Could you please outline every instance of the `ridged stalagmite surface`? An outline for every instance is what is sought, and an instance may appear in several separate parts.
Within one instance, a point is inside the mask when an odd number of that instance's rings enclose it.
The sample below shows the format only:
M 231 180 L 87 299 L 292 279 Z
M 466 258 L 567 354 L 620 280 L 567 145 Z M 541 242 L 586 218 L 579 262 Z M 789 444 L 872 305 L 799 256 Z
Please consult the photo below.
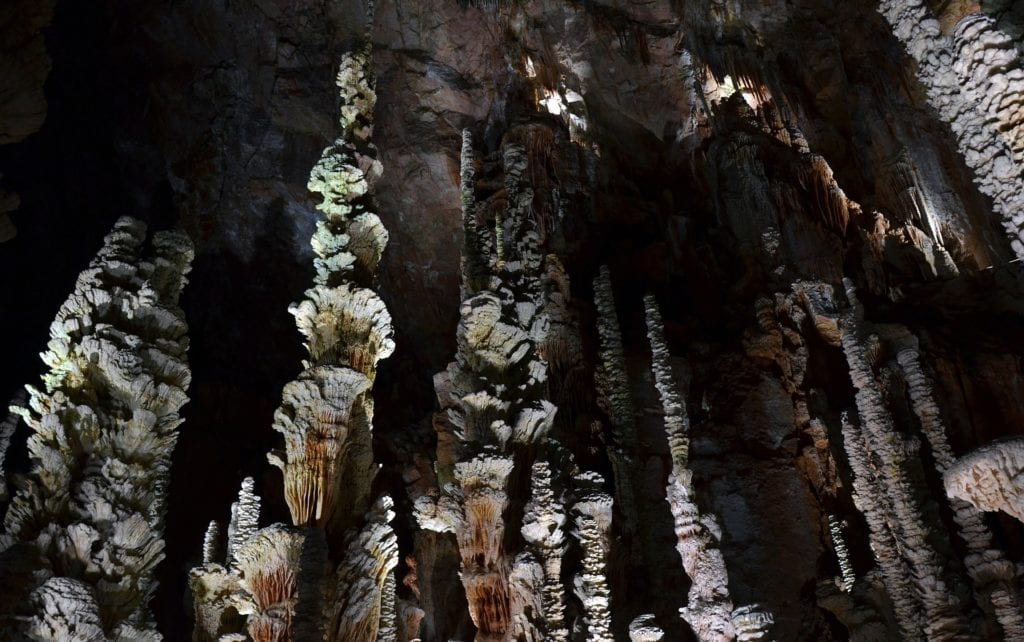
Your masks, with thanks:
M 191 373 L 185 360 L 188 344 L 185 321 L 177 304 L 192 257 L 192 245 L 182 233 L 158 232 L 145 252 L 145 225 L 127 217 L 119 220 L 51 325 L 48 349 L 41 356 L 50 369 L 42 389 L 29 386 L 29 408 L 17 409 L 33 432 L 28 441 L 33 467 L 12 498 L 0 537 L 0 628 L 37 639 L 59 639 L 75 629 L 80 618 L 83 638 L 157 639 L 147 604 L 155 589 L 154 569 L 164 555 L 162 536 L 169 468 Z
M 370 189 L 383 170 L 370 140 L 375 96 L 368 48 L 343 57 L 337 79 L 341 101 L 341 138 L 325 150 L 310 176 L 308 189 L 322 197 L 317 207 L 323 215 L 312 238 L 316 277 L 304 300 L 290 307 L 310 356 L 298 378 L 285 386 L 273 427 L 285 437 L 285 450 L 269 453 L 268 460 L 283 471 L 285 497 L 295 528 L 276 525 L 253 532 L 258 514 L 249 518 L 244 495 L 251 492 L 251 480 L 233 510 L 228 546 L 233 579 L 223 577 L 222 567 L 209 564 L 193 572 L 192 586 L 199 618 L 195 639 L 214 638 L 226 616 L 220 587 L 238 583 L 230 605 L 246 618 L 247 633 L 256 641 L 321 639 L 342 642 L 396 640 L 397 632 L 394 570 L 398 563 L 397 539 L 389 523 L 394 516 L 390 496 L 373 498 L 372 482 L 379 466 L 373 462 L 372 437 L 373 407 L 372 386 L 379 360 L 389 357 L 395 348 L 390 313 L 372 288 L 388 235 L 379 218 L 370 211 Z M 244 515 L 249 527 L 236 527 Z M 338 564 L 332 571 L 329 557 Z
M 979 448 L 956 460 L 945 473 L 945 488 L 949 497 L 968 502 L 978 509 L 984 511 L 1002 511 L 1024 522 L 1024 475 L 1024 439 L 1013 439 L 987 445 Z
M 1018 53 L 1011 39 L 999 31 L 991 19 L 982 15 L 968 15 L 958 23 L 953 37 L 943 34 L 938 20 L 924 0 L 881 0 L 878 9 L 891 25 L 895 34 L 918 64 L 918 75 L 928 94 L 929 100 L 956 135 L 961 153 L 975 173 L 975 179 L 981 191 L 990 196 L 1019 258 L 1024 258 L 1024 139 L 1024 120 L 1021 116 L 1024 105 L 1024 77 Z

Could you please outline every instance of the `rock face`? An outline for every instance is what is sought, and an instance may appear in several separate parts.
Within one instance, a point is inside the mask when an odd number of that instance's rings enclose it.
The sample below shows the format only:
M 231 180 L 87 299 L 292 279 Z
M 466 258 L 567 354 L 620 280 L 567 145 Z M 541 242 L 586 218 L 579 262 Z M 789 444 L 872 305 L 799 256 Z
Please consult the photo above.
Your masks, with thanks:
M 190 253 L 182 236 L 157 236 L 152 259 L 139 254 L 141 227 L 121 221 L 95 266 L 127 293 L 108 300 L 81 280 L 44 357 L 53 371 L 22 413 L 0 424 L 2 555 L 1 637 L 110 639 L 285 640 L 1010 640 L 1022 638 L 1019 427 L 1024 424 L 1024 276 L 1020 268 L 1024 148 L 1023 13 L 1014 1 L 822 2 L 818 0 L 344 1 L 143 3 L 57 0 L 0 9 L 1 110 L 9 138 L 0 140 L 0 216 L 16 207 L 17 232 L 0 253 L 4 400 L 37 371 L 31 352 L 95 242 L 123 212 L 184 230 L 195 245 L 195 268 L 180 304 L 191 328 L 189 368 L 177 295 Z

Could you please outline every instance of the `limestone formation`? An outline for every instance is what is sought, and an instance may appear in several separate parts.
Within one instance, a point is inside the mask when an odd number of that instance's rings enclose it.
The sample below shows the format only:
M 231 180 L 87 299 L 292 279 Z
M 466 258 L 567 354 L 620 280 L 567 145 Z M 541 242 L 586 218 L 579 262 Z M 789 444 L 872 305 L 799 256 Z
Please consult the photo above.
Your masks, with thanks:
M 630 623 L 629 630 L 630 642 L 659 642 L 664 639 L 664 631 L 654 623 L 654 615 L 646 614 L 637 617 Z
M 856 580 L 855 575 L 849 557 L 849 550 L 844 539 L 842 523 L 835 515 L 829 515 L 828 519 L 829 523 L 829 530 L 835 552 L 840 569 L 841 575 L 837 580 L 837 583 L 843 592 L 850 592 Z
M 1024 439 L 1010 439 L 980 447 L 956 460 L 945 473 L 945 488 L 949 497 L 966 501 L 981 511 L 1002 511 L 1024 522 Z
M 680 614 L 701 641 L 726 641 L 736 639 L 737 629 L 733 622 L 733 603 L 729 593 L 728 576 L 724 558 L 720 549 L 721 529 L 714 514 L 702 514 L 696 502 L 692 481 L 692 472 L 688 467 L 689 419 L 684 400 L 680 395 L 672 372 L 663 324 L 656 300 L 651 294 L 644 298 L 648 339 L 651 345 L 652 369 L 662 409 L 666 434 L 672 458 L 672 467 L 666 491 L 674 522 L 678 551 L 684 568 L 692 583 L 688 595 L 687 605 L 680 609 Z M 764 631 L 770 626 L 771 616 L 765 611 Z
M 869 334 L 852 282 L 844 281 L 849 306 L 841 311 L 826 288 L 799 286 L 815 315 L 837 319 L 840 338 L 856 392 L 855 399 L 860 420 L 858 425 L 848 421 L 843 425 L 844 443 L 854 475 L 855 503 L 864 514 L 872 533 L 872 547 L 886 580 L 886 586 L 904 637 L 915 640 L 923 630 L 928 639 L 964 639 L 968 634 L 968 628 L 956 597 L 947 584 L 945 566 L 940 554 L 931 543 L 920 499 L 923 492 L 914 480 L 912 456 L 917 449 L 896 431 L 892 416 L 882 396 L 873 368 L 873 355 L 880 349 L 877 337 Z
M 575 579 L 576 593 L 583 605 L 586 639 L 593 642 L 610 642 L 614 639 L 612 635 L 611 611 L 612 605 L 606 570 L 609 552 L 612 515 L 612 497 L 600 490 L 603 480 L 596 473 L 583 473 L 575 479 L 578 496 L 572 507 L 575 524 L 574 534 L 583 553 L 582 571 Z
M 964 562 L 980 600 L 991 605 L 1005 636 L 1010 640 L 1024 636 L 1024 613 L 1013 564 L 1001 550 L 995 548 L 991 532 L 979 512 L 980 505 L 973 505 L 969 498 L 950 493 L 950 503 L 959 532 L 968 549 Z M 937 471 L 948 479 L 957 473 L 950 473 L 956 466 L 952 449 L 949 444 L 930 380 L 925 373 L 920 360 L 917 341 L 913 336 L 899 336 L 897 359 L 907 381 L 909 396 L 923 432 L 928 441 Z
M 89 267 L 79 275 L 74 291 L 60 309 L 50 328 L 49 348 L 41 356 L 50 369 L 41 388 L 29 386 L 29 408 L 15 408 L 32 431 L 28 444 L 33 467 L 10 501 L 0 537 L 0 627 L 39 639 L 57 639 L 80 626 L 83 639 L 157 639 L 147 604 L 156 587 L 154 569 L 163 557 L 163 527 L 170 462 L 191 373 L 185 360 L 188 343 L 183 315 L 177 304 L 192 257 L 192 245 L 182 233 L 164 231 L 153 236 L 149 253 L 144 252 L 145 225 L 126 216 L 117 222 Z
M 371 286 L 389 235 L 371 208 L 371 188 L 383 170 L 370 140 L 375 96 L 369 49 L 344 56 L 336 79 L 341 99 L 341 137 L 325 150 L 310 174 L 308 189 L 322 197 L 317 207 L 324 216 L 311 239 L 316 277 L 304 300 L 290 307 L 309 354 L 301 374 L 283 388 L 281 405 L 275 413 L 273 428 L 285 437 L 285 448 L 268 454 L 268 460 L 283 472 L 284 494 L 294 527 L 277 524 L 256 531 L 259 508 L 248 479 L 233 510 L 228 536 L 228 569 L 209 561 L 191 574 L 197 617 L 196 639 L 215 639 L 233 625 L 232 610 L 245 617 L 246 632 L 255 641 L 321 639 L 334 642 L 397 641 L 398 629 L 394 571 L 398 563 L 397 538 L 389 523 L 394 517 L 390 496 L 374 497 L 372 483 L 377 470 L 372 449 L 373 405 L 372 388 L 378 362 L 391 355 L 395 347 L 391 315 Z
M 991 19 L 980 14 L 969 15 L 960 20 L 953 37 L 943 34 L 938 21 L 925 0 L 883 0 L 877 8 L 891 25 L 895 34 L 918 64 L 918 76 L 927 92 L 929 100 L 952 129 L 967 164 L 973 169 L 979 189 L 992 198 L 994 207 L 1011 239 L 1011 245 L 1019 258 L 1024 258 L 1024 128 L 1021 116 L 1024 77 L 1018 53 L 1011 39 L 998 30 Z

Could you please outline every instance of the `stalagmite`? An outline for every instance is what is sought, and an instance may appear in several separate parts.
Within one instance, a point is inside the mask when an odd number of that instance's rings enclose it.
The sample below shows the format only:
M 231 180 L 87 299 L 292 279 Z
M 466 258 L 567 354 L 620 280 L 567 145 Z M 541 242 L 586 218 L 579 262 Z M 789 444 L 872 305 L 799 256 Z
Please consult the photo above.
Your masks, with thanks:
M 732 619 L 733 606 L 728 587 L 728 574 L 719 544 L 721 531 L 714 514 L 701 514 L 695 500 L 691 472 L 688 467 L 689 441 L 689 420 L 684 400 L 678 394 L 669 360 L 670 354 L 665 340 L 663 323 L 655 298 L 648 294 L 644 299 L 648 337 L 651 347 L 653 373 L 663 412 L 665 429 L 672 457 L 672 468 L 666 489 L 668 502 L 674 519 L 678 550 L 685 570 L 692 582 L 686 606 L 680 609 L 680 614 L 702 641 L 727 641 L 736 639 L 737 631 Z M 765 611 L 766 630 L 772 617 Z
M 553 336 L 550 314 L 558 315 L 559 299 L 544 287 L 561 287 L 560 266 L 550 264 L 539 252 L 538 239 L 528 215 L 534 193 L 526 184 L 527 157 L 523 145 L 508 139 L 501 150 L 505 176 L 505 210 L 497 217 L 493 243 L 485 238 L 487 229 L 476 225 L 471 139 L 467 132 L 462 139 L 462 197 L 466 245 L 463 252 L 463 302 L 458 326 L 456 358 L 434 381 L 441 412 L 436 418 L 438 495 L 418 498 L 415 513 L 421 528 L 455 534 L 461 563 L 459 573 L 479 641 L 567 639 L 561 569 L 565 546 L 562 527 L 567 517 L 559 506 L 560 489 L 549 463 L 524 456 L 527 448 L 555 448 L 549 440 L 557 408 L 546 397 L 549 390 L 548 359 L 561 357 L 563 335 Z M 520 523 L 509 523 L 509 485 L 513 470 L 522 465 L 528 473 L 534 496 Z M 526 541 L 526 551 L 505 551 L 504 532 L 518 530 Z
M 551 465 L 545 461 L 537 461 L 533 463 L 531 479 L 531 497 L 526 506 L 521 532 L 540 564 L 543 575 L 541 594 L 541 603 L 546 639 L 554 641 L 568 640 L 568 630 L 565 625 L 564 602 L 564 589 L 561 582 L 562 562 L 567 547 L 564 530 L 567 518 L 561 497 L 556 496 L 553 488 Z
M 235 595 L 235 603 L 239 613 L 247 616 L 247 630 L 254 642 L 284 642 L 288 640 L 319 639 L 322 635 L 322 585 L 326 569 L 326 546 L 322 538 L 322 532 L 314 529 L 295 529 L 278 524 L 259 531 L 249 539 L 237 553 L 237 559 L 242 592 Z
M 329 639 L 341 642 L 357 642 L 361 640 L 395 640 L 394 570 L 398 563 L 398 541 L 389 523 L 394 517 L 392 500 L 387 496 L 382 496 L 371 510 L 367 523 L 355 538 L 350 541 L 336 573 L 337 583 L 335 602 L 331 606 L 332 612 Z M 386 622 L 385 630 L 381 630 L 381 622 Z
M 942 34 L 939 23 L 925 0 L 881 0 L 878 10 L 889 22 L 895 34 L 918 64 L 918 74 L 932 104 L 952 129 L 967 164 L 973 169 L 979 189 L 993 199 L 994 208 L 1001 218 L 1018 258 L 1024 258 L 1024 126 L 1021 111 L 1024 106 L 1024 77 L 1017 52 L 1011 39 L 997 30 L 992 20 L 981 14 L 968 15 L 957 24 L 954 38 Z
M 597 314 L 597 326 L 601 349 L 600 355 L 601 363 L 595 375 L 598 392 L 611 422 L 612 436 L 609 457 L 613 467 L 617 498 L 626 518 L 626 534 L 635 534 L 639 528 L 639 519 L 633 481 L 633 464 L 636 459 L 636 445 L 637 441 L 634 411 L 629 389 L 621 332 L 619 327 L 608 266 L 601 266 L 599 275 L 594 281 L 594 301 Z
M 635 618 L 629 627 L 630 642 L 661 642 L 664 638 L 664 631 L 656 625 L 654 616 L 649 614 L 645 614 Z
M 163 557 L 163 526 L 170 461 L 191 375 L 185 360 L 188 343 L 183 315 L 177 304 L 192 257 L 192 245 L 182 233 L 164 232 L 153 235 L 151 255 L 144 256 L 145 225 L 126 216 L 118 221 L 50 327 L 48 350 L 40 356 L 49 367 L 42 390 L 29 386 L 29 408 L 16 408 L 32 430 L 28 445 L 33 467 L 11 500 L 0 537 L 0 627 L 40 639 L 54 639 L 81 625 L 82 639 L 107 638 L 156 639 L 147 603 L 155 590 L 154 568 Z
M 737 642 L 748 642 L 758 640 L 765 640 L 769 637 L 771 628 L 774 623 L 774 618 L 771 613 L 756 605 L 750 605 L 737 608 L 732 612 L 731 620 L 736 630 Z
M 583 554 L 582 571 L 575 579 L 576 593 L 583 605 L 587 640 L 594 642 L 609 642 L 613 640 L 611 629 L 611 597 L 606 575 L 607 562 L 611 544 L 610 537 L 612 517 L 612 498 L 600 489 L 603 479 L 595 473 L 583 473 L 574 480 L 579 495 L 572 508 L 575 525 L 574 535 L 578 541 Z
M 994 547 L 991 533 L 977 508 L 964 498 L 951 495 L 950 503 L 959 532 L 968 549 L 964 562 L 981 601 L 990 603 L 1007 639 L 1024 639 L 1024 612 L 1017 584 L 1014 564 L 999 550 Z M 922 431 L 927 438 L 937 471 L 944 476 L 955 466 L 953 451 L 949 444 L 931 384 L 921 365 L 916 338 L 908 334 L 898 338 L 897 359 L 906 379 L 913 409 L 919 420 Z
M 837 583 L 844 592 L 850 592 L 855 583 L 856 579 L 849 557 L 849 551 L 843 535 L 842 522 L 834 515 L 828 515 L 829 529 L 833 545 L 837 558 L 841 573 L 841 577 L 837 579 Z
M 886 585 L 904 636 L 912 640 L 922 630 L 929 639 L 967 639 L 968 628 L 956 597 L 946 584 L 944 563 L 929 539 L 922 509 L 912 473 L 911 456 L 915 448 L 897 432 L 891 415 L 881 395 L 872 367 L 873 340 L 866 332 L 861 308 L 851 281 L 844 280 L 849 307 L 840 312 L 827 286 L 802 284 L 796 287 L 803 294 L 815 316 L 830 317 L 838 322 L 839 338 L 849 366 L 860 421 L 859 428 L 848 422 L 844 429 L 844 439 L 854 477 L 855 503 L 864 514 L 872 531 L 874 552 L 886 579 Z
M 283 392 L 284 401 L 275 414 L 274 429 L 285 435 L 286 453 L 272 455 L 270 461 L 284 472 L 285 497 L 295 524 L 325 526 L 342 500 L 342 479 L 348 452 L 350 434 L 370 433 L 371 407 L 368 397 L 372 382 L 363 374 L 350 369 L 325 366 L 305 371 L 299 379 L 286 385 Z M 349 495 L 366 495 L 368 488 L 348 488 Z M 355 508 L 346 502 L 345 508 Z
M 336 642 L 394 641 L 398 638 L 394 570 L 398 563 L 397 538 L 389 523 L 394 516 L 391 498 L 383 495 L 374 502 L 372 484 L 379 466 L 373 462 L 372 437 L 373 406 L 372 387 L 378 362 L 391 355 L 395 347 L 391 315 L 371 286 L 389 235 L 378 217 L 370 211 L 373 184 L 383 171 L 370 138 L 376 98 L 368 48 L 343 57 L 338 76 L 342 136 L 326 149 L 310 174 L 308 189 L 322 197 L 317 207 L 323 215 L 311 240 L 316 277 L 304 300 L 288 308 L 305 340 L 310 359 L 303 362 L 305 370 L 284 388 L 273 427 L 284 436 L 285 448 L 271 452 L 267 458 L 283 472 L 285 498 L 295 528 L 277 524 L 254 532 L 259 501 L 250 501 L 252 482 L 248 479 L 233 510 L 228 540 L 229 571 L 226 576 L 219 565 L 208 563 L 191 574 L 197 619 L 196 639 L 212 639 L 221 632 L 223 587 L 238 583 L 230 602 L 246 619 L 247 631 L 254 641 L 321 639 Z

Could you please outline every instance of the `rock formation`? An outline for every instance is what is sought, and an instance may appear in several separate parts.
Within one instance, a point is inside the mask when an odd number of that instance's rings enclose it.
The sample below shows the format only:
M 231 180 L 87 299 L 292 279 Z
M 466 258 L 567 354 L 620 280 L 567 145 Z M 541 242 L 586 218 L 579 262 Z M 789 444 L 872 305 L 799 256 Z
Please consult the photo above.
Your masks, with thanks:
M 375 98 L 368 48 L 344 56 L 336 79 L 341 98 L 340 123 L 343 135 L 325 150 L 311 173 L 308 188 L 322 198 L 317 207 L 323 215 L 313 236 L 315 283 L 303 301 L 290 307 L 309 354 L 305 370 L 283 389 L 282 404 L 275 413 L 274 429 L 285 436 L 285 450 L 270 453 L 268 460 L 283 472 L 285 497 L 294 527 L 277 524 L 256 531 L 260 507 L 252 494 L 252 480 L 245 481 L 228 530 L 228 568 L 210 561 L 192 572 L 191 583 L 197 617 L 194 639 L 218 639 L 219 634 L 236 633 L 243 615 L 247 634 L 255 641 L 318 639 L 344 641 L 396 639 L 395 567 L 398 563 L 397 539 L 389 523 L 394 517 L 389 496 L 373 498 L 372 483 L 377 468 L 372 455 L 373 385 L 377 363 L 395 350 L 390 314 L 371 288 L 388 236 L 378 217 L 369 210 L 372 185 L 382 172 L 370 139 Z
M 504 640 L 1013 640 L 1024 636 L 1018 583 L 1024 557 L 1015 453 L 1024 419 L 1024 278 L 1021 268 L 1023 12 L 1012 0 L 842 2 L 737 0 L 614 2 L 377 1 L 368 22 L 363 1 L 129 3 L 16 0 L 0 17 L 0 131 L 16 135 L 0 141 L 0 239 L 11 234 L 2 215 L 15 209 L 18 232 L 0 251 L 1 400 L 36 409 L 0 424 L 0 518 L 17 532 L 0 536 L 0 639 L 129 639 L 429 641 Z M 45 358 L 54 369 L 31 402 L 15 392 L 37 369 L 32 351 L 79 269 L 121 212 L 138 211 L 155 227 L 181 226 L 195 244 L 195 267 L 181 304 L 191 327 L 189 367 L 184 369 L 181 313 L 163 293 L 179 286 L 152 280 L 161 259 L 111 257 L 102 268 L 128 295 L 111 304 L 96 291 L 77 303 Z M 183 430 L 171 429 L 187 393 Z
M 191 375 L 186 360 L 187 328 L 178 302 L 193 255 L 191 242 L 180 232 L 158 232 L 145 250 L 146 225 L 127 217 L 120 219 L 50 325 L 50 341 L 41 356 L 49 369 L 40 388 L 28 386 L 28 407 L 13 407 L 33 432 L 27 441 L 32 466 L 11 497 L 0 537 L 0 581 L 4 593 L 0 608 L 0 628 L 13 639 L 159 639 L 148 604 L 156 588 L 155 568 L 163 556 L 169 470 Z

